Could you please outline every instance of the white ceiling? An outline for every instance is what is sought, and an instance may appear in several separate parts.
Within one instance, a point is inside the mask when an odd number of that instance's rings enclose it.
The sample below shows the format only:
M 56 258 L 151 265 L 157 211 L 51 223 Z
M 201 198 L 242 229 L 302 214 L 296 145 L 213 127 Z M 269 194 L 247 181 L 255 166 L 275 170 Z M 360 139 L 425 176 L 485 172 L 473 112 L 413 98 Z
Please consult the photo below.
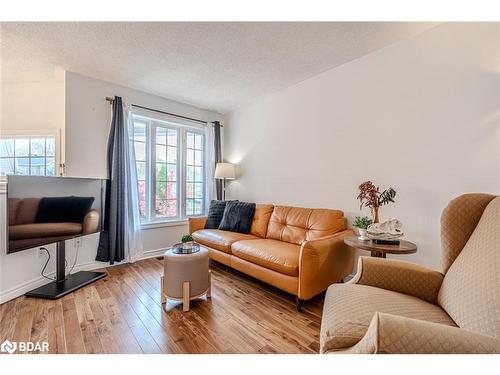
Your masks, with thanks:
M 130 87 L 154 94 L 224 113 L 230 111 L 257 96 L 286 87 L 398 41 L 415 35 L 433 27 L 435 23 L 343 22 L 319 23 L 271 23 L 185 23 L 136 23 L 100 22 L 96 23 L 2 23 L 2 81 L 36 81 L 58 79 L 54 72 L 63 69 Z

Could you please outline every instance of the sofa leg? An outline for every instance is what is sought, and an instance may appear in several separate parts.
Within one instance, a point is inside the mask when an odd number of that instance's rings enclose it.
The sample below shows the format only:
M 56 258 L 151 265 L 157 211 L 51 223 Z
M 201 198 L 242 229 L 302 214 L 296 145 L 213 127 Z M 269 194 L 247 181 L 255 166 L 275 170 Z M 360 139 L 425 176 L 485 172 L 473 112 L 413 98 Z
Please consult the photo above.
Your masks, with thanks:
M 298 312 L 301 312 L 302 310 L 301 302 L 302 302 L 300 298 L 298 297 L 296 297 L 296 307 Z

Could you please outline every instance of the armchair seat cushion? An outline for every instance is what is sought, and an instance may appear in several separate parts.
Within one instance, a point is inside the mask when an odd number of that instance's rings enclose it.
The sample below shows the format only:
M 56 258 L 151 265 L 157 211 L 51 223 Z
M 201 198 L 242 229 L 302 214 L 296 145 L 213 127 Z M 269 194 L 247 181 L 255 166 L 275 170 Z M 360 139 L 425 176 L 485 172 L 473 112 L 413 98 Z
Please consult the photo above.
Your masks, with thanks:
M 235 242 L 232 246 L 232 254 L 239 258 L 269 269 L 291 276 L 298 276 L 299 272 L 299 264 L 300 246 L 293 244 L 276 240 L 266 239 L 257 239 Z
M 224 231 L 216 229 L 204 229 L 191 233 L 194 240 L 202 245 L 231 254 L 231 245 L 236 242 L 242 240 L 256 239 L 259 238 L 253 235 L 227 231 Z
M 320 348 L 322 353 L 348 348 L 358 343 L 366 333 L 373 317 L 376 312 L 384 313 L 452 326 L 457 325 L 442 308 L 438 306 L 415 297 L 396 292 L 360 284 L 348 284 L 342 285 L 336 284 L 329 287 L 326 296 L 321 327 Z

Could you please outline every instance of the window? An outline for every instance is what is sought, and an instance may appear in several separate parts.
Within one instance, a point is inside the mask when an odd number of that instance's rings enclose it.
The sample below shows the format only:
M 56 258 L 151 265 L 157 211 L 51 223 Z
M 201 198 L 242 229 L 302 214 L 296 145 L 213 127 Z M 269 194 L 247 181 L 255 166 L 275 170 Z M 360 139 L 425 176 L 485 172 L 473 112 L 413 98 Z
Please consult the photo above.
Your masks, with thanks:
M 151 223 L 183 219 L 189 216 L 201 215 L 205 213 L 205 135 L 203 129 L 194 128 L 181 124 L 142 116 L 133 114 L 133 134 L 131 135 L 135 152 L 138 183 L 139 203 L 140 216 L 143 223 Z
M 0 174 L 7 175 L 13 174 L 20 175 L 56 176 L 56 136 L 24 136 L 20 137 L 8 136 L 0 139 Z

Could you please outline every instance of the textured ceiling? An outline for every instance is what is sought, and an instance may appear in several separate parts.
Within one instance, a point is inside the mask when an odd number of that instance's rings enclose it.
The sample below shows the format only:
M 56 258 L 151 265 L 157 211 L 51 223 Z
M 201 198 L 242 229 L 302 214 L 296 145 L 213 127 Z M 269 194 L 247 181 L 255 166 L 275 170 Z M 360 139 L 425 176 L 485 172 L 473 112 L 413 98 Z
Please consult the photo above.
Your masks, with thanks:
M 2 23 L 2 81 L 25 81 L 58 80 L 57 71 L 67 70 L 224 113 L 232 110 L 257 96 L 283 88 L 308 78 L 405 38 L 410 37 L 433 27 L 433 23 L 341 22 L 323 23 L 188 23 L 135 23 Z

